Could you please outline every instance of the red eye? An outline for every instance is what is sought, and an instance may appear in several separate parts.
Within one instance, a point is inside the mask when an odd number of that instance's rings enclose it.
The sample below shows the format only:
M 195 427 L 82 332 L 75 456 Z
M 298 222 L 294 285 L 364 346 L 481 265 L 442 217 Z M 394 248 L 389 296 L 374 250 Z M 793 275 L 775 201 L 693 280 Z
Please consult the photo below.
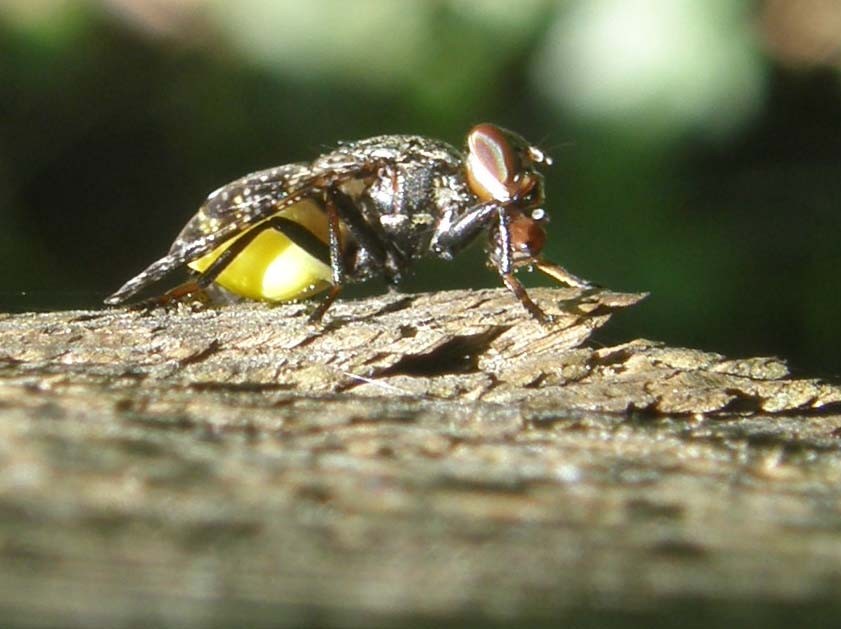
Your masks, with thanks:
M 483 201 L 497 200 L 503 202 L 510 201 L 517 196 L 520 187 L 519 180 L 524 170 L 518 153 L 508 140 L 504 131 L 492 124 L 480 124 L 473 128 L 467 137 L 468 153 L 466 164 L 468 183 L 473 193 Z
M 466 162 L 466 175 L 468 184 L 472 192 L 482 201 L 496 201 L 504 204 L 515 203 L 521 207 L 533 207 L 543 202 L 543 190 L 542 177 L 534 170 L 533 163 L 547 163 L 551 161 L 537 149 L 529 146 L 520 136 L 491 124 L 479 124 L 471 130 L 467 138 L 468 152 Z

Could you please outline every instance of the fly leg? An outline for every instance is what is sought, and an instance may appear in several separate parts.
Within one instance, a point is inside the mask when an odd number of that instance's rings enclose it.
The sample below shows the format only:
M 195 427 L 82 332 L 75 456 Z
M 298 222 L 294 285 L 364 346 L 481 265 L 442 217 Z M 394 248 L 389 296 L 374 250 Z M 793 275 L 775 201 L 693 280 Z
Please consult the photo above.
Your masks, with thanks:
M 390 285 L 398 282 L 407 262 L 404 254 L 391 244 L 380 229 L 367 220 L 360 209 L 349 196 L 340 190 L 334 189 L 332 194 L 338 215 L 345 226 L 361 249 L 367 253 L 376 268 L 382 272 Z
M 535 267 L 547 275 L 559 282 L 575 288 L 586 289 L 596 288 L 596 286 L 585 280 L 576 276 L 557 264 L 543 260 L 537 260 L 534 264 Z
M 341 292 L 346 275 L 345 256 L 340 237 L 340 225 L 344 225 L 359 247 L 367 253 L 373 266 L 384 273 L 389 282 L 393 283 L 399 279 L 400 271 L 405 264 L 403 256 L 386 242 L 385 238 L 365 218 L 351 198 L 334 185 L 326 190 L 325 199 L 329 228 L 330 252 L 330 263 L 333 274 L 333 285 L 325 298 L 318 307 L 310 316 L 310 321 L 319 321 Z
M 452 259 L 458 251 L 462 249 L 475 239 L 478 234 L 487 227 L 497 214 L 501 211 L 502 207 L 493 201 L 477 205 L 468 210 L 465 214 L 456 221 L 438 232 L 433 239 L 431 248 L 434 253 L 446 260 Z
M 445 259 L 450 259 L 462 248 L 468 244 L 495 219 L 497 223 L 497 249 L 500 253 L 499 259 L 494 261 L 503 283 L 517 298 L 530 315 L 543 324 L 548 324 L 552 320 L 529 296 L 526 290 L 515 276 L 510 229 L 510 219 L 505 207 L 494 202 L 486 202 L 473 207 L 457 221 L 436 235 L 432 247 L 433 251 Z
M 497 268 L 504 284 L 518 299 L 531 316 L 544 325 L 551 323 L 552 318 L 543 311 L 529 296 L 526 290 L 515 276 L 511 243 L 510 224 L 510 219 L 504 207 L 499 206 L 497 214 L 498 218 L 498 227 L 497 232 L 499 240 L 498 244 L 501 255 L 497 263 Z
M 163 307 L 183 301 L 188 296 L 203 296 L 202 292 L 204 287 L 200 286 L 196 280 L 191 280 L 178 285 L 159 296 L 149 298 L 128 306 L 129 310 L 144 310 L 159 307 Z M 202 301 L 206 301 L 205 297 Z
M 336 206 L 334 194 L 327 192 L 326 197 L 326 208 L 328 223 L 329 247 L 329 258 L 332 274 L 332 285 L 327 295 L 309 317 L 309 321 L 315 323 L 319 322 L 341 292 L 345 279 L 345 273 L 344 258 L 341 241 L 339 215 Z

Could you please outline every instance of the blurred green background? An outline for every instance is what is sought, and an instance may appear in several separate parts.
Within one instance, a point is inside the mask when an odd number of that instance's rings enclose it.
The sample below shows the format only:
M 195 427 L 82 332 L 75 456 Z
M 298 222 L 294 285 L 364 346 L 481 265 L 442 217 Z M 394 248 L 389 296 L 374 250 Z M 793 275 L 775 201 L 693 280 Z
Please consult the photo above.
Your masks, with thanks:
M 300 2 L 195 0 L 0 0 L 0 309 L 5 311 L 96 306 L 107 293 L 161 254 L 210 190 L 252 170 L 311 158 L 337 142 L 384 133 L 420 133 L 460 145 L 467 130 L 478 121 L 492 121 L 514 129 L 546 149 L 556 160 L 547 174 L 548 208 L 552 216 L 549 255 L 577 274 L 616 290 L 652 292 L 645 304 L 621 316 L 608 333 L 607 343 L 640 336 L 737 355 L 774 354 L 788 357 L 799 374 L 841 374 L 841 284 L 837 273 L 841 256 L 841 3 L 834 0 L 611 0 L 552 2 L 537 0 L 309 0 Z M 409 289 L 498 285 L 478 246 L 458 265 L 423 264 Z

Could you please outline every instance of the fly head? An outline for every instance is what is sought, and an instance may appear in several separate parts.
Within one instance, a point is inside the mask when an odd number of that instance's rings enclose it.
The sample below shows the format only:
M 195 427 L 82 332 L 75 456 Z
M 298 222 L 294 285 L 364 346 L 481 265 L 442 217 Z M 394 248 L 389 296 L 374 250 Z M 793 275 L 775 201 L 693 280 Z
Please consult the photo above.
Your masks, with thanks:
M 506 269 L 531 263 L 539 257 L 546 240 L 544 225 L 548 218 L 542 206 L 545 200 L 543 176 L 535 169 L 538 164 L 551 164 L 551 160 L 541 151 L 511 131 L 487 123 L 474 126 L 467 138 L 466 178 L 471 191 L 484 203 L 497 206 L 496 218 L 489 227 L 490 251 L 490 262 L 499 269 Z

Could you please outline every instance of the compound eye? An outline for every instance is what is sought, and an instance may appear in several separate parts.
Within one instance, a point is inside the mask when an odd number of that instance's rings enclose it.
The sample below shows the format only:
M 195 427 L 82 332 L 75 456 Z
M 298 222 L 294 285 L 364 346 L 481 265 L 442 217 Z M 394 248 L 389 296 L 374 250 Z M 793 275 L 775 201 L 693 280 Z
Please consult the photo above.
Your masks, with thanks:
M 495 200 L 502 202 L 510 201 L 519 195 L 523 168 L 518 152 L 511 144 L 503 131 L 492 124 L 480 124 L 472 129 L 467 137 L 468 153 L 466 167 L 468 184 L 472 192 L 483 201 Z

